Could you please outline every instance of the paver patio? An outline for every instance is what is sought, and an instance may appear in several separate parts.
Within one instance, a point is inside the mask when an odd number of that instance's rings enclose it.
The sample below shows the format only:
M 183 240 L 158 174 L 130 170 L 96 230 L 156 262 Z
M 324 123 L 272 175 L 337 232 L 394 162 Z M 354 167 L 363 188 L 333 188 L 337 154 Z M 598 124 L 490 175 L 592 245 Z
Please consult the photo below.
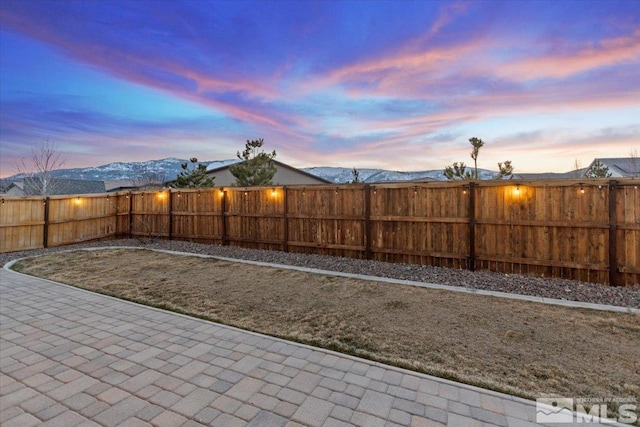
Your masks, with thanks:
M 0 423 L 3 427 L 44 425 L 59 426 L 291 426 L 482 426 L 535 426 L 535 404 L 522 399 L 327 351 L 127 302 L 0 269 Z

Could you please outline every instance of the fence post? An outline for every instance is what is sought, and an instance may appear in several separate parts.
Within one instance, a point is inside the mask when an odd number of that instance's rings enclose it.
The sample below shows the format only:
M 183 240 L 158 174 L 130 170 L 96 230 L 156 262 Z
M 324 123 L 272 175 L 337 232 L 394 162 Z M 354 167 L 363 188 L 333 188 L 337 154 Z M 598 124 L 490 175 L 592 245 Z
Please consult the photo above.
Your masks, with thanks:
M 369 260 L 373 258 L 372 250 L 371 237 L 371 219 L 370 221 L 371 213 L 371 190 L 369 184 L 364 184 L 364 205 L 365 210 L 364 215 L 364 232 L 365 254 L 365 258 Z
M 472 181 L 473 182 L 469 182 L 469 261 L 469 271 L 476 271 L 476 241 L 475 237 L 476 219 L 476 183 Z
M 129 201 L 128 211 L 129 213 L 129 238 L 130 240 L 133 236 L 133 195 L 131 191 L 128 192 L 127 198 Z
M 43 202 L 44 206 L 44 213 L 43 236 L 43 248 L 48 248 L 49 221 L 50 203 L 50 197 L 46 197 Z
M 173 214 L 172 197 L 172 193 L 171 189 L 168 189 L 168 204 L 169 212 L 168 229 L 169 227 L 168 234 L 168 239 L 172 241 L 173 221 Z
M 618 182 L 615 180 L 609 181 L 609 232 L 609 246 L 608 250 L 609 254 L 609 286 L 619 286 L 618 275 L 617 250 L 617 215 L 616 211 L 617 199 L 617 186 Z
M 288 190 L 287 186 L 283 186 L 283 228 L 284 226 L 283 233 L 283 251 L 288 253 L 289 249 L 288 245 L 289 235 L 289 231 L 288 208 Z
M 221 210 L 221 231 L 222 235 L 221 237 L 223 246 L 228 246 L 227 231 L 227 189 L 221 188 L 222 195 Z

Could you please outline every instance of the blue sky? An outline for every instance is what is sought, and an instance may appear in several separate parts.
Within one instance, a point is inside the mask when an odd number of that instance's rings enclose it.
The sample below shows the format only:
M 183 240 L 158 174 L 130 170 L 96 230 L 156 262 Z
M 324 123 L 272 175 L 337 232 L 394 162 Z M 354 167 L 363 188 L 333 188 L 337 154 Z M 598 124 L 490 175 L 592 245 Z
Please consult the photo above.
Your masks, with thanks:
M 636 1 L 242 1 L 89 1 L 3 0 L 0 6 L 0 176 L 12 175 L 15 163 L 46 140 L 54 141 L 69 167 L 93 166 L 115 161 L 135 161 L 173 157 L 218 160 L 233 158 L 248 139 L 264 138 L 266 151 L 277 150 L 278 159 L 297 167 L 316 166 L 375 167 L 399 170 L 437 169 L 460 160 L 470 164 L 468 139 L 476 135 L 487 142 L 479 156 L 479 166 L 495 170 L 497 162 L 511 160 L 518 172 L 568 171 L 577 159 L 586 167 L 594 157 L 623 157 L 640 148 L 640 2 Z

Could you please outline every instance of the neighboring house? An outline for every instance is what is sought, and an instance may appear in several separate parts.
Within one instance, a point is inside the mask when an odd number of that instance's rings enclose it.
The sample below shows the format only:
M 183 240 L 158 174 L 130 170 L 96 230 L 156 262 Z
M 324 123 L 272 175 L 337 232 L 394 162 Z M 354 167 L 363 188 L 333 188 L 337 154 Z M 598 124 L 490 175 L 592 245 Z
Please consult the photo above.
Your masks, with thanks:
M 0 180 L 0 193 L 5 193 L 8 188 L 12 183 L 11 181 L 5 180 Z
M 103 181 L 60 179 L 51 179 L 49 186 L 49 190 L 47 195 L 69 195 L 82 194 L 105 193 L 105 185 Z M 15 182 L 9 185 L 6 189 L 5 194 L 10 195 L 24 196 L 43 195 L 42 189 L 43 185 L 42 181 L 37 178 L 25 178 L 23 181 Z
M 112 192 L 138 190 L 161 188 L 163 185 L 163 183 L 159 183 L 155 185 L 145 184 L 140 185 L 137 181 L 131 180 L 112 180 L 108 181 L 104 181 L 106 192 Z
M 513 179 L 530 180 L 535 180 L 544 179 L 548 180 L 561 179 L 571 179 L 583 177 L 586 172 L 586 169 L 582 169 L 564 173 L 513 173 Z
M 557 179 L 573 179 L 584 178 L 591 167 L 598 161 L 609 169 L 612 178 L 621 177 L 640 177 L 640 159 L 630 157 L 626 158 L 597 158 L 592 161 L 588 167 L 563 173 L 513 173 L 513 179 L 533 180 L 546 179 L 550 180 Z
M 606 166 L 611 174 L 611 177 L 640 177 L 640 158 L 635 158 L 630 157 L 626 158 L 598 158 L 594 159 L 585 172 L 591 168 L 596 161 L 599 161 L 602 165 Z
M 311 174 L 278 161 L 271 160 L 276 165 L 277 170 L 272 180 L 273 185 L 299 185 L 330 184 L 331 182 Z M 215 177 L 215 187 L 225 187 L 234 186 L 236 182 L 235 176 L 230 172 L 230 164 L 210 170 L 206 173 Z
M 361 184 L 395 184 L 418 183 L 442 182 L 442 181 L 428 177 L 423 177 L 419 178 L 406 180 L 382 180 L 376 181 L 375 179 L 371 181 L 367 180 L 367 182 L 361 182 Z

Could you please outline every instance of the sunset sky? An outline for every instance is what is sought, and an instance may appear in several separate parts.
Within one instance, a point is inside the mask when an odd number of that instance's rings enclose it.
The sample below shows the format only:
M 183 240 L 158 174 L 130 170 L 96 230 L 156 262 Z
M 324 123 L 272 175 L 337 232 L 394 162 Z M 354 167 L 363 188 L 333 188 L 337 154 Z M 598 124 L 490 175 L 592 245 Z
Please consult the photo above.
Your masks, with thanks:
M 296 167 L 333 166 L 403 170 L 437 169 L 460 160 L 470 163 L 468 138 L 476 136 L 487 142 L 479 156 L 479 167 L 495 170 L 497 161 L 511 160 L 517 172 L 569 171 L 577 158 L 586 167 L 594 157 L 626 157 L 633 149 L 640 151 L 640 1 L 280 1 L 189 1 L 131 0 L 83 1 L 1 0 L 0 9 L 0 177 L 15 174 L 15 160 L 30 157 L 29 150 L 47 140 L 54 141 L 69 167 L 95 166 L 116 161 L 139 161 L 169 157 L 217 160 L 233 158 L 248 139 L 264 138 L 266 151 L 277 150 L 277 159 Z

